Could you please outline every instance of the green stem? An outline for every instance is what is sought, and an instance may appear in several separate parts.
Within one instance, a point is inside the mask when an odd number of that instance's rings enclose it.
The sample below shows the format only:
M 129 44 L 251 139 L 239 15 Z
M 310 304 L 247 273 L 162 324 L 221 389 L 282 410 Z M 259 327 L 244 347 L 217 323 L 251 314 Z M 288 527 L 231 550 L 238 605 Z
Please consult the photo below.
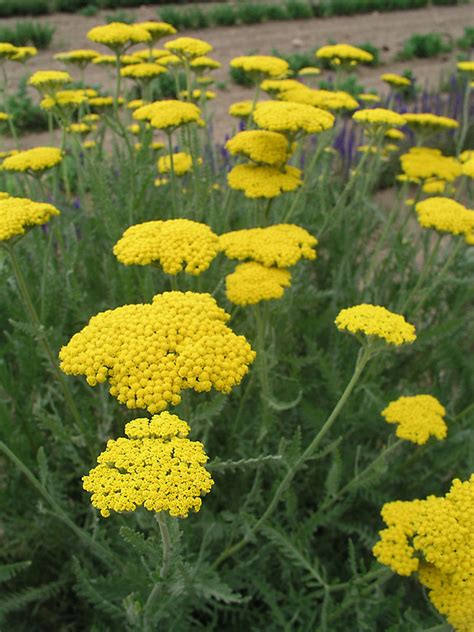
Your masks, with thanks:
M 152 629 L 150 619 L 154 609 L 155 602 L 162 592 L 163 586 L 162 580 L 167 576 L 170 565 L 172 552 L 171 541 L 168 528 L 166 522 L 165 516 L 161 512 L 155 514 L 155 518 L 158 524 L 162 541 L 162 563 L 160 571 L 160 580 L 155 583 L 148 597 L 144 607 L 144 616 L 145 624 L 144 629 L 147 631 Z
M 261 442 L 270 429 L 270 414 L 269 401 L 271 393 L 268 368 L 265 345 L 266 313 L 262 308 L 261 304 L 257 303 L 254 307 L 254 313 L 256 325 L 257 368 L 260 385 L 260 392 L 263 412 L 262 421 L 258 442 Z
M 172 134 L 167 132 L 168 145 L 168 149 L 170 160 L 170 173 L 171 187 L 172 197 L 173 213 L 173 217 L 176 218 L 177 216 L 177 204 L 176 181 L 176 177 L 174 167 L 173 149 L 172 140 Z
M 471 83 L 468 79 L 463 101 L 462 118 L 462 124 L 460 129 L 458 141 L 456 147 L 456 151 L 457 157 L 462 152 L 469 126 L 469 107 L 471 88 Z

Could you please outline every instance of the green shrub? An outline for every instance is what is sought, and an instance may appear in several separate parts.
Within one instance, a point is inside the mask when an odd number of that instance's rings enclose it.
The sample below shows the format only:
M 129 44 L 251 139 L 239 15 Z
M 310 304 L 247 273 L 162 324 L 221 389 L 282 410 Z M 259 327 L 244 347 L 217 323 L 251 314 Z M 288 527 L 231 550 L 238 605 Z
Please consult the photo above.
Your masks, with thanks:
M 235 24 L 237 19 L 234 9 L 231 5 L 224 4 L 216 7 L 208 12 L 208 17 L 212 24 L 216 24 L 222 26 L 230 26 Z
M 463 50 L 467 50 L 474 47 L 474 27 L 464 27 L 464 34 L 457 42 L 457 46 Z
M 413 35 L 405 41 L 401 52 L 399 53 L 398 58 L 404 60 L 408 60 L 414 58 L 426 58 L 433 57 L 452 50 L 452 45 L 446 42 L 441 34 L 435 33 L 429 33 L 427 34 L 415 34 Z
M 27 15 L 41 15 L 48 14 L 51 10 L 50 0 L 0 0 L 0 17 L 5 17 Z
M 245 73 L 242 69 L 238 68 L 233 68 L 231 67 L 229 71 L 230 77 L 232 82 L 238 85 L 250 87 L 254 85 L 253 82 L 247 73 Z
M 288 0 L 285 4 L 286 11 L 289 17 L 293 19 L 305 19 L 313 17 L 313 13 L 310 6 L 307 2 L 296 0 Z
M 447 5 L 452 6 L 457 5 L 460 3 L 459 0 L 432 0 L 432 3 L 435 5 Z
M 170 7 L 164 7 L 158 11 L 158 15 L 162 20 L 171 24 L 178 30 L 182 27 L 182 21 L 181 17 L 183 12 L 179 10 L 172 6 Z
M 263 21 L 267 17 L 267 13 L 265 5 L 254 5 L 249 3 L 245 3 L 238 6 L 237 10 L 237 14 L 240 21 L 245 24 L 259 23 Z
M 95 5 L 91 4 L 89 4 L 79 11 L 80 14 L 87 17 L 95 16 L 98 12 L 100 8 Z
M 128 24 L 133 24 L 136 20 L 136 16 L 132 12 L 120 10 L 114 13 L 106 15 L 105 18 L 106 23 L 118 22 Z
M 14 27 L 0 27 L 0 41 L 9 42 L 17 46 L 32 45 L 39 49 L 47 49 L 51 43 L 56 29 L 53 25 L 26 20 L 16 22 Z
M 268 20 L 285 20 L 289 18 L 289 16 L 285 7 L 281 5 L 276 4 L 274 5 L 267 5 L 266 10 L 266 16 Z
M 72 13 L 79 12 L 83 9 L 89 4 L 89 0 L 56 0 L 54 5 L 55 10 L 65 12 Z
M 31 132 L 44 131 L 48 129 L 48 117 L 44 110 L 42 110 L 32 98 L 27 90 L 26 77 L 21 79 L 16 92 L 7 96 L 5 105 L 5 109 L 12 115 L 14 124 L 18 133 L 27 132 Z

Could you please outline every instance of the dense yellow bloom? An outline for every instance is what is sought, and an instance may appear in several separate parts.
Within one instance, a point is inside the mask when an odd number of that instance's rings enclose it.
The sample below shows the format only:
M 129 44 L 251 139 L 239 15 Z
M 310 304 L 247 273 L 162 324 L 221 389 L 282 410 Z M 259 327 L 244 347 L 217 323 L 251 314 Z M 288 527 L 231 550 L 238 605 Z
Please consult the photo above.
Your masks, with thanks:
M 474 61 L 461 61 L 457 63 L 457 68 L 460 72 L 473 73 L 474 73 Z
M 111 66 L 116 67 L 117 63 L 117 59 L 116 55 L 99 55 L 93 59 L 92 62 L 95 65 L 107 65 Z M 131 65 L 140 63 L 141 60 L 135 55 L 130 55 L 124 54 L 119 56 L 119 61 L 120 65 Z
M 291 166 L 287 166 L 282 170 L 266 165 L 242 164 L 232 168 L 227 177 L 228 184 L 230 188 L 243 191 L 248 198 L 273 198 L 285 192 L 293 191 L 302 184 L 301 175 L 301 171 L 295 167 Z
M 301 76 L 311 76 L 318 75 L 322 72 L 321 71 L 318 67 L 312 66 L 308 66 L 302 68 L 298 70 L 297 74 Z
M 147 265 L 154 262 L 159 262 L 166 273 L 174 275 L 184 270 L 187 274 L 198 275 L 208 268 L 218 251 L 218 238 L 207 225 L 186 219 L 176 219 L 163 221 L 150 221 L 130 227 L 124 233 L 122 237 L 115 245 L 113 251 L 119 261 L 127 265 L 135 264 L 142 265 Z
M 387 138 L 394 140 L 403 140 L 405 137 L 405 133 L 398 129 L 394 128 L 390 128 L 385 132 L 384 136 Z
M 97 459 L 98 465 L 83 477 L 83 488 L 92 493 L 91 502 L 100 512 L 103 517 L 109 517 L 111 511 L 121 512 L 132 511 L 141 506 L 153 512 L 167 511 L 171 516 L 185 518 L 191 510 L 199 511 L 202 503 L 200 496 L 209 492 L 213 484 L 212 478 L 204 466 L 208 459 L 202 443 L 189 440 L 187 436 L 190 430 L 188 424 L 175 415 L 164 412 L 159 415 L 154 415 L 151 420 L 144 418 L 136 419 L 127 423 L 125 429 L 126 438 L 122 437 L 116 440 L 109 440 L 105 451 L 100 454 Z
M 247 118 L 251 114 L 252 110 L 252 106 L 253 104 L 251 100 L 245 100 L 243 101 L 237 102 L 233 104 L 229 107 L 228 113 L 232 116 L 239 118 Z
M 17 49 L 17 47 L 10 43 L 6 42 L 0 42 L 0 60 L 4 59 L 9 60 L 11 60 L 16 53 Z
M 445 193 L 448 189 L 448 184 L 445 180 L 437 179 L 429 179 L 424 182 L 422 186 L 423 192 L 431 195 L 436 194 L 441 194 Z
M 419 579 L 429 590 L 430 599 L 439 612 L 446 616 L 449 623 L 459 632 L 473 632 L 474 615 L 474 475 L 467 481 L 454 479 L 450 490 L 445 497 L 430 496 L 424 500 L 398 501 L 385 504 L 381 513 L 387 528 L 379 532 L 380 539 L 373 548 L 373 553 L 380 563 L 387 565 L 397 574 L 408 576 L 417 570 Z
M 2 191 L 0 191 L 0 200 L 4 200 L 11 197 L 9 193 Z
M 404 118 L 399 114 L 391 110 L 383 108 L 372 108 L 368 109 L 363 109 L 359 110 L 353 114 L 352 119 L 368 127 L 378 129 L 384 127 L 402 127 L 405 123 Z
M 131 25 L 120 22 L 111 22 L 109 24 L 92 28 L 87 34 L 89 40 L 102 44 L 118 52 L 134 44 L 151 41 L 150 33 L 146 30 L 135 25 Z
M 62 62 L 68 64 L 72 64 L 76 65 L 81 68 L 84 68 L 91 62 L 100 55 L 97 51 L 90 49 L 78 49 L 65 52 L 61 52 L 54 55 L 54 59 Z
M 474 232 L 474 211 L 466 209 L 463 205 L 449 198 L 443 197 L 431 197 L 416 204 L 415 208 L 418 218 L 419 223 L 426 228 L 433 228 L 442 232 L 448 232 L 456 235 L 463 234 L 466 236 Z
M 258 262 L 267 267 L 287 268 L 294 265 L 302 258 L 310 260 L 316 259 L 316 251 L 317 239 L 304 229 L 296 225 L 288 224 L 280 224 L 261 228 L 243 229 L 222 234 L 219 238 L 219 250 L 224 252 L 229 259 L 237 259 L 242 261 L 251 260 Z
M 161 58 L 161 57 L 165 57 L 169 56 L 169 52 L 163 49 L 151 48 L 146 48 L 133 52 L 132 56 L 140 61 L 149 61 L 153 60 L 155 61 Z
M 10 60 L 13 61 L 22 63 L 33 57 L 37 55 L 38 51 L 36 47 L 32 46 L 20 46 L 16 48 L 15 53 L 11 56 Z
M 420 147 L 412 147 L 407 153 L 402 154 L 400 158 L 403 172 L 409 178 L 415 180 L 420 179 L 435 178 L 445 180 L 449 182 L 454 180 L 462 174 L 462 164 L 454 157 L 443 156 L 440 150 L 436 149 Z
M 384 307 L 368 304 L 360 304 L 340 311 L 335 321 L 337 328 L 341 331 L 347 331 L 353 334 L 357 334 L 362 333 L 370 337 L 383 338 L 387 343 L 399 346 L 405 343 L 411 343 L 416 339 L 415 328 L 412 324 L 408 323 L 403 316 L 392 312 Z
M 156 128 L 171 131 L 183 125 L 199 121 L 201 112 L 198 106 L 192 103 L 184 102 L 176 100 L 164 100 L 151 103 L 135 110 L 132 117 L 137 120 L 147 120 L 151 121 L 152 126 Z
M 57 108 L 63 111 L 69 112 L 73 111 L 88 100 L 88 97 L 85 90 L 80 89 L 76 90 L 63 90 L 55 92 L 53 96 L 48 96 L 42 99 L 40 103 L 41 108 L 47 111 Z
M 459 156 L 459 160 L 464 163 L 465 162 L 469 161 L 474 158 L 474 150 L 464 150 Z
M 3 122 L 7 121 L 11 119 L 11 117 L 8 113 L 4 112 L 0 112 L 0 121 Z
M 333 127 L 335 119 L 332 114 L 321 109 L 309 105 L 298 103 L 274 101 L 261 102 L 257 104 L 253 113 L 253 117 L 257 125 L 261 128 L 279 132 L 285 132 L 293 134 L 304 133 L 310 134 L 315 133 L 319 133 Z
M 249 130 L 240 132 L 226 143 L 226 147 L 233 156 L 237 154 L 245 156 L 256 163 L 274 166 L 279 166 L 286 162 L 289 156 L 289 144 L 287 138 L 282 134 L 275 132 L 259 130 Z
M 462 166 L 462 174 L 469 177 L 474 179 L 474 157 L 469 160 L 465 161 Z
M 160 65 L 169 66 L 179 65 L 183 64 L 183 59 L 176 55 L 172 54 L 167 54 L 167 55 L 159 58 Z
M 35 202 L 25 198 L 10 197 L 8 194 L 0 194 L 0 241 L 5 241 L 15 236 L 25 234 L 27 228 L 32 226 L 45 224 L 52 216 L 60 214 L 59 210 L 50 204 Z
M 62 154 L 60 148 L 50 147 L 37 147 L 32 149 L 19 152 L 5 159 L 1 166 L 1 170 L 24 172 L 28 171 L 39 172 L 52 167 L 60 163 L 62 159 Z
M 197 101 L 203 98 L 205 100 L 211 100 L 216 97 L 216 93 L 212 91 L 206 90 L 208 91 L 203 91 L 199 89 L 193 89 L 190 95 L 187 90 L 180 91 L 180 97 L 187 100 L 190 96 L 190 100 Z
M 207 392 L 213 388 L 226 394 L 243 379 L 256 355 L 243 336 L 237 336 L 225 323 L 230 317 L 209 294 L 188 292 L 165 292 L 154 297 L 152 304 L 139 304 L 127 305 L 98 314 L 60 350 L 61 369 L 66 373 L 75 375 L 84 374 L 91 386 L 110 380 L 110 393 L 129 408 L 145 408 L 152 414 L 165 410 L 169 404 L 176 405 L 181 401 L 181 392 L 186 389 L 193 389 L 198 392 Z
M 69 125 L 66 129 L 68 132 L 76 134 L 87 134 L 95 129 L 95 128 L 90 126 L 85 123 L 81 122 L 82 123 L 74 123 Z
M 191 155 L 186 152 L 177 152 L 172 154 L 173 159 L 173 163 L 171 166 L 171 159 L 170 155 L 161 156 L 158 160 L 157 166 L 159 173 L 163 174 L 170 173 L 172 165 L 175 176 L 181 176 L 190 171 L 193 165 Z
M 190 66 L 195 72 L 201 72 L 207 70 L 212 70 L 217 69 L 221 67 L 221 63 L 214 59 L 207 56 L 200 56 L 195 58 L 191 61 Z
M 230 65 L 233 68 L 239 69 L 247 73 L 257 75 L 257 80 L 262 78 L 263 76 L 276 78 L 284 76 L 288 72 L 289 66 L 287 61 L 278 57 L 262 55 L 252 55 L 248 56 L 240 56 L 231 60 Z
M 175 34 L 176 30 L 171 24 L 164 22 L 146 21 L 144 22 L 136 23 L 136 26 L 145 30 L 150 34 L 152 43 L 154 44 L 160 39 L 166 36 Z
M 459 127 L 459 122 L 454 119 L 429 113 L 408 113 L 403 115 L 402 115 L 406 124 L 415 130 L 422 131 L 422 130 L 437 131 L 447 129 L 453 129 Z
M 304 84 L 299 81 L 292 79 L 266 79 L 260 84 L 260 88 L 264 91 L 272 95 L 278 95 L 282 92 L 289 90 L 295 89 L 306 88 Z
M 382 100 L 380 98 L 377 94 L 369 93 L 361 93 L 357 95 L 357 99 L 365 103 L 378 103 Z
M 373 55 L 370 53 L 360 48 L 346 44 L 338 44 L 334 45 L 327 45 L 320 48 L 316 51 L 316 57 L 321 59 L 338 60 L 342 63 L 353 62 L 369 63 L 369 62 L 373 61 Z
M 97 97 L 89 98 L 89 105 L 94 108 L 103 108 L 112 107 L 114 104 L 114 98 L 110 96 L 101 96 Z M 124 102 L 123 98 L 119 98 L 117 103 L 121 104 Z
M 411 85 L 411 80 L 401 75 L 393 73 L 386 73 L 381 75 L 380 79 L 392 86 L 397 87 L 405 87 Z
M 120 72 L 121 76 L 138 80 L 150 80 L 157 76 L 166 72 L 166 68 L 156 63 L 148 63 L 145 62 L 141 63 L 128 65 L 121 69 Z
M 135 110 L 148 104 L 148 102 L 142 99 L 133 99 L 127 103 L 126 107 L 131 110 Z
M 49 90 L 57 88 L 67 83 L 72 82 L 72 77 L 68 72 L 64 71 L 49 70 L 43 71 L 40 70 L 35 72 L 28 80 L 28 85 L 32 85 L 40 90 Z
M 445 409 L 436 398 L 430 395 L 417 395 L 401 397 L 395 401 L 391 402 L 381 413 L 387 422 L 398 424 L 396 435 L 400 438 L 410 441 L 419 445 L 425 444 L 431 435 L 440 440 L 445 439 L 447 435 L 447 427 L 443 417 L 446 413 Z
M 290 102 L 305 104 L 326 110 L 354 110 L 359 106 L 358 102 L 349 94 L 343 91 L 332 91 L 319 89 L 315 90 L 302 86 L 298 88 L 288 90 L 284 90 L 279 94 L 279 99 Z
M 213 50 L 213 47 L 208 43 L 200 39 L 189 37 L 180 37 L 176 39 L 168 42 L 163 46 L 170 52 L 179 57 L 189 60 L 204 56 Z
M 232 303 L 244 306 L 258 303 L 264 300 L 278 299 L 282 297 L 285 288 L 291 286 L 291 275 L 289 271 L 284 269 L 266 267 L 259 263 L 253 261 L 238 265 L 233 273 L 226 277 L 226 293 L 227 297 Z

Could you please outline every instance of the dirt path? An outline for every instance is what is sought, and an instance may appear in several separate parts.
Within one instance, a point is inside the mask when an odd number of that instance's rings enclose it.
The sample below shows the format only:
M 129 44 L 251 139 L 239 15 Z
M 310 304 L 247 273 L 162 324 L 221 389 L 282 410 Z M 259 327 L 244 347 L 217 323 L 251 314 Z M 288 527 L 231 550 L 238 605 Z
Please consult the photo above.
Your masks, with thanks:
M 212 28 L 196 31 L 188 31 L 184 34 L 205 39 L 214 46 L 214 55 L 224 66 L 215 73 L 216 81 L 227 82 L 227 89 L 219 91 L 217 99 L 211 104 L 214 113 L 214 138 L 221 143 L 226 134 L 230 134 L 235 123 L 227 113 L 228 106 L 235 101 L 249 98 L 250 90 L 229 83 L 228 62 L 239 54 L 257 53 L 270 54 L 275 48 L 281 52 L 305 51 L 325 44 L 330 40 L 358 44 L 370 42 L 380 48 L 382 53 L 383 72 L 389 71 L 399 72 L 406 68 L 411 68 L 421 84 L 438 84 L 440 73 L 453 67 L 453 55 L 446 55 L 436 59 L 405 62 L 391 62 L 405 39 L 414 33 L 441 32 L 454 39 L 462 35 L 465 26 L 471 25 L 473 21 L 473 8 L 471 4 L 454 7 L 431 7 L 426 9 L 379 14 L 375 13 L 357 16 L 266 23 L 257 25 Z M 100 15 L 92 17 L 64 14 L 40 17 L 38 21 L 52 23 L 57 27 L 52 47 L 29 62 L 28 70 L 32 72 L 39 69 L 64 68 L 52 59 L 53 53 L 80 47 L 92 47 L 85 35 L 89 29 L 104 22 L 104 17 Z M 106 69 L 90 65 L 86 75 L 90 85 L 101 84 L 107 87 L 111 85 L 110 73 Z M 366 88 L 380 88 L 380 68 L 364 68 L 359 75 Z M 35 134 L 22 136 L 22 145 L 26 147 L 46 142 L 47 134 Z M 132 11 L 140 20 L 157 18 L 157 7 L 144 7 Z M 0 24 L 6 24 L 15 20 L 3 19 Z

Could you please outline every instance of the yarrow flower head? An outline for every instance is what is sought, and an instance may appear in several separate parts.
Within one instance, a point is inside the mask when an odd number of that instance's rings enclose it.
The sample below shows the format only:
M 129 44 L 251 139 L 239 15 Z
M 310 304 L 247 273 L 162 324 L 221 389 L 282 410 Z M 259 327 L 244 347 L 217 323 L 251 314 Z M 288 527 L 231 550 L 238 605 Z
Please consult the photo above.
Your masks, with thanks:
M 264 77 L 271 77 L 275 78 L 285 76 L 289 69 L 289 65 L 287 61 L 278 57 L 261 55 L 252 55 L 248 56 L 240 56 L 231 60 L 230 64 L 231 68 L 239 69 L 253 77 L 255 81 L 259 83 Z
M 400 159 L 403 172 L 406 177 L 416 182 L 416 181 L 432 178 L 441 179 L 450 182 L 459 177 L 462 173 L 462 164 L 456 158 L 449 156 L 444 156 L 439 149 L 420 147 L 413 147 L 406 153 L 401 155 Z
M 426 228 L 433 228 L 442 232 L 448 232 L 456 235 L 463 234 L 467 237 L 474 234 L 474 211 L 466 209 L 463 205 L 449 198 L 441 197 L 431 197 L 416 204 L 415 208 L 420 225 Z
M 318 243 L 316 238 L 303 228 L 293 224 L 279 224 L 261 228 L 243 229 L 222 234 L 219 238 L 219 249 L 230 259 L 237 259 L 242 261 L 251 260 L 259 263 L 267 267 L 287 268 L 296 264 L 302 258 L 313 260 L 317 257 L 315 247 Z
M 165 292 L 154 297 L 152 304 L 139 304 L 127 305 L 98 314 L 62 348 L 60 354 L 61 368 L 66 374 L 85 375 L 90 386 L 110 380 L 110 393 L 129 408 L 146 408 L 152 415 L 181 402 L 181 391 L 191 388 L 197 392 L 207 392 L 213 388 L 226 394 L 243 379 L 256 355 L 243 335 L 238 336 L 225 324 L 230 317 L 209 294 L 188 292 Z
M 187 37 L 180 37 L 166 43 L 164 46 L 168 51 L 181 58 L 189 60 L 204 56 L 213 50 L 212 45 L 205 41 L 197 38 Z
M 62 62 L 66 64 L 72 64 L 77 66 L 80 68 L 84 68 L 96 58 L 100 55 L 98 52 L 92 49 L 78 49 L 69 51 L 65 52 L 61 52 L 54 55 L 54 59 Z
M 259 164 L 264 164 L 274 166 L 283 165 L 289 157 L 289 144 L 287 138 L 280 133 L 263 130 L 249 130 L 240 132 L 226 143 L 226 147 L 232 155 L 242 155 Z
M 472 61 L 461 61 L 457 63 L 457 68 L 461 73 L 465 73 L 469 75 L 474 75 L 474 61 L 470 60 Z
M 407 113 L 402 115 L 407 125 L 418 132 L 425 132 L 432 133 L 448 129 L 455 129 L 459 127 L 459 122 L 451 118 L 430 113 Z
M 11 197 L 7 194 L 0 194 L 0 241 L 7 241 L 13 237 L 25 234 L 27 229 L 36 225 L 41 225 L 47 223 L 54 216 L 60 214 L 59 210 L 55 207 L 49 204 L 36 202 L 25 198 Z
M 277 97 L 281 92 L 294 89 L 307 88 L 302 82 L 294 79 L 266 79 L 260 83 L 260 89 L 271 95 L 275 95 Z
M 145 22 L 140 22 L 135 24 L 136 26 L 145 30 L 150 34 L 151 38 L 151 46 L 155 45 L 157 41 L 169 35 L 173 35 L 176 33 L 176 29 L 170 24 L 166 22 L 152 21 L 147 21 Z
M 392 402 L 382 411 L 382 415 L 388 423 L 398 424 L 396 431 L 396 436 L 420 445 L 425 444 L 431 435 L 440 440 L 445 439 L 447 435 L 447 427 L 443 418 L 446 413 L 445 409 L 437 399 L 430 395 L 417 395 L 415 396 L 404 396 Z
M 130 227 L 124 233 L 122 237 L 115 245 L 113 251 L 118 260 L 126 265 L 148 265 L 154 262 L 159 262 L 165 272 L 174 275 L 183 271 L 189 274 L 198 275 L 207 270 L 218 251 L 218 238 L 207 225 L 187 219 L 162 220 L 150 221 Z
M 376 132 L 379 130 L 385 131 L 390 128 L 403 126 L 405 123 L 404 118 L 399 114 L 391 110 L 383 108 L 371 108 L 367 109 L 361 109 L 354 113 L 352 117 L 354 121 L 360 123 L 368 129 L 368 130 Z
M 131 25 L 120 22 L 111 22 L 109 24 L 92 28 L 87 34 L 88 39 L 97 43 L 103 44 L 118 53 L 123 51 L 134 44 L 151 41 L 151 35 L 147 30 L 136 25 Z
M 128 65 L 121 69 L 120 72 L 121 76 L 139 81 L 150 81 L 154 78 L 166 72 L 166 68 L 156 63 L 148 63 L 145 62 L 141 63 Z
M 15 52 L 10 58 L 10 60 L 15 62 L 24 63 L 31 58 L 37 55 L 38 51 L 36 47 L 32 46 L 19 46 L 15 48 Z
M 373 553 L 380 563 L 388 566 L 399 575 L 408 576 L 417 571 L 420 582 L 428 588 L 430 601 L 458 632 L 472 632 L 474 617 L 474 473 L 468 481 L 454 479 L 450 490 L 445 497 L 430 496 L 424 500 L 396 501 L 384 504 L 381 514 L 387 527 L 379 532 L 380 539 L 373 548 Z
M 278 98 L 284 101 L 304 104 L 331 111 L 350 110 L 356 109 L 359 105 L 357 101 L 348 93 L 343 91 L 333 91 L 320 89 L 315 90 L 301 85 L 301 87 L 284 90 L 281 91 Z
M 252 105 L 253 105 L 251 100 L 244 100 L 230 105 L 228 112 L 231 116 L 238 118 L 247 118 L 252 112 Z
M 166 155 L 159 158 L 157 164 L 158 172 L 164 174 L 171 173 L 172 168 L 176 176 L 180 176 L 184 175 L 190 171 L 193 165 L 191 155 L 186 152 L 177 152 L 170 155 Z
M 244 306 L 258 303 L 264 300 L 278 299 L 282 297 L 285 288 L 291 286 L 291 274 L 288 270 L 277 268 L 266 267 L 259 263 L 253 261 L 240 264 L 236 267 L 234 272 L 226 277 L 226 293 L 228 300 L 235 304 Z
M 293 191 L 302 185 L 301 172 L 298 168 L 291 166 L 286 166 L 281 170 L 277 168 L 265 165 L 243 164 L 232 168 L 227 177 L 228 184 L 230 188 L 243 191 L 248 198 L 265 198 L 270 199 L 278 196 L 285 192 Z
M 257 125 L 261 128 L 273 131 L 290 134 L 293 136 L 297 135 L 319 133 L 334 127 L 335 118 L 332 114 L 324 110 L 305 104 L 289 102 L 271 101 L 257 103 L 253 113 L 253 117 Z
M 359 63 L 370 63 L 374 59 L 372 54 L 360 48 L 347 44 L 336 44 L 334 45 L 327 45 L 320 48 L 315 53 L 317 58 L 329 60 L 336 65 L 345 64 L 353 65 Z
M 41 100 L 40 105 L 41 108 L 47 111 L 56 109 L 67 116 L 79 108 L 79 106 L 87 102 L 89 97 L 86 90 L 80 89 L 76 90 L 62 90 L 55 92 L 53 96 L 48 96 Z M 94 94 L 89 96 L 93 96 L 96 94 L 94 90 Z
M 28 80 L 28 85 L 33 86 L 42 92 L 48 93 L 64 85 L 64 84 L 72 82 L 72 77 L 67 71 L 45 70 L 38 70 Z
M 385 340 L 387 343 L 398 346 L 407 343 L 411 343 L 416 339 L 415 328 L 412 324 L 408 323 L 403 316 L 392 312 L 384 307 L 368 304 L 360 304 L 340 311 L 335 321 L 337 328 L 341 331 L 347 331 L 355 335 L 362 333 L 367 336 Z
M 83 489 L 92 493 L 91 502 L 100 512 L 103 517 L 109 517 L 111 511 L 120 512 L 132 511 L 141 506 L 153 512 L 167 511 L 173 517 L 186 518 L 191 510 L 198 512 L 202 505 L 201 496 L 209 492 L 213 484 L 212 477 L 204 466 L 208 459 L 202 443 L 187 438 L 190 429 L 187 423 L 175 415 L 164 412 L 149 419 L 141 418 L 128 422 L 125 427 L 126 437 L 108 441 L 106 449 L 97 459 L 98 465 L 83 477 Z
M 37 147 L 32 149 L 18 152 L 4 159 L 1 168 L 1 170 L 23 172 L 40 172 L 53 167 L 60 163 L 62 159 L 62 153 L 60 149 L 55 147 Z
M 405 76 L 393 73 L 386 73 L 381 75 L 381 80 L 395 88 L 403 88 L 407 87 L 411 85 L 411 80 Z
M 153 127 L 170 132 L 183 125 L 199 121 L 201 112 L 198 106 L 193 103 L 189 103 L 176 100 L 165 100 L 151 103 L 135 110 L 132 117 L 137 120 L 146 120 L 150 121 Z
M 217 69 L 221 67 L 221 63 L 214 59 L 207 56 L 201 56 L 193 59 L 190 64 L 191 69 L 196 73 L 201 73 L 205 71 L 213 70 Z

